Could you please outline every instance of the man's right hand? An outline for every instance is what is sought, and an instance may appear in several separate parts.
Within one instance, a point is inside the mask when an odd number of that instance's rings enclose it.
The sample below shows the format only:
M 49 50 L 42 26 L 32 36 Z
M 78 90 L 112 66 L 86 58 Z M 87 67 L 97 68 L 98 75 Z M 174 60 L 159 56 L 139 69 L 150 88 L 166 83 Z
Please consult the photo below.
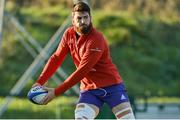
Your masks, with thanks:
M 41 86 L 41 84 L 37 83 L 36 83 L 32 85 L 32 88 L 37 86 Z

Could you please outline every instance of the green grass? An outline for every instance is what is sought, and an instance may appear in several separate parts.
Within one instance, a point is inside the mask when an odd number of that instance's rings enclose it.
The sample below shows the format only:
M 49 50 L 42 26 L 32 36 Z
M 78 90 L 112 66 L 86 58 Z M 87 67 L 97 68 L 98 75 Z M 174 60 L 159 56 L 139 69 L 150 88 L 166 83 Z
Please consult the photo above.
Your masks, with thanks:
M 2 117 L 4 119 L 46 119 L 54 119 L 58 118 L 63 119 L 72 119 L 74 118 L 74 114 L 75 104 L 77 100 L 77 97 L 58 97 L 52 101 L 47 105 L 44 106 L 32 104 L 32 103 L 27 100 L 29 99 L 23 98 L 15 98 L 14 100 L 9 106 L 7 110 Z M 152 98 L 148 98 L 148 103 L 161 103 L 165 104 L 172 103 L 176 103 L 180 104 L 180 98 L 174 97 L 150 97 Z M 113 115 L 110 109 L 106 106 L 104 106 L 98 117 L 99 118 L 106 118 L 113 117 Z M 135 99 L 138 100 L 135 102 L 142 103 L 143 103 L 143 99 L 139 98 Z M 1 97 L 0 100 L 0 105 L 1 105 L 4 99 L 4 98 Z
M 173 103 L 180 104 L 180 98 L 178 97 L 168 97 L 164 96 L 166 97 L 152 97 L 148 98 L 148 103 L 161 103 L 166 104 Z M 138 101 L 138 103 L 143 103 L 144 100 L 141 98 L 139 98 Z
M 52 101 L 47 105 L 36 105 L 32 103 L 25 98 L 15 98 L 11 103 L 6 111 L 2 117 L 3 118 L 26 119 L 35 119 L 33 118 L 39 119 L 52 118 L 50 119 L 57 118 L 61 118 L 65 119 L 68 118 L 72 119 L 74 116 L 75 103 L 77 99 L 76 97 L 58 97 Z M 4 102 L 3 101 L 3 98 L 0 98 L 0 103 Z
M 52 101 L 48 105 L 44 106 L 38 105 L 33 104 L 26 99 L 24 98 L 15 98 L 14 100 L 9 106 L 7 110 L 2 117 L 4 119 L 74 119 L 74 115 L 75 105 L 77 101 L 77 97 L 58 97 L 58 98 Z M 104 118 L 114 118 L 114 116 L 113 114 L 107 105 L 105 105 L 103 109 L 101 111 L 97 118 L 99 119 Z M 0 103 L 2 103 L 4 99 L 4 98 L 1 97 L 0 99 Z
M 176 103 L 180 104 L 180 98 L 174 97 L 163 97 L 161 98 L 157 97 L 153 97 L 148 100 L 150 104 L 151 103 Z

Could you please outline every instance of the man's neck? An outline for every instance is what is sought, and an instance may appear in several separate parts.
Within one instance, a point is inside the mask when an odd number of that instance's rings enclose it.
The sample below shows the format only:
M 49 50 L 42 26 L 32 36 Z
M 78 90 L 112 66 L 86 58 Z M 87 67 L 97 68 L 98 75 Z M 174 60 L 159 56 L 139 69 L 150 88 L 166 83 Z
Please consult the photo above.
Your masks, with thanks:
M 76 32 L 76 39 L 78 40 L 81 35 L 80 33 Z

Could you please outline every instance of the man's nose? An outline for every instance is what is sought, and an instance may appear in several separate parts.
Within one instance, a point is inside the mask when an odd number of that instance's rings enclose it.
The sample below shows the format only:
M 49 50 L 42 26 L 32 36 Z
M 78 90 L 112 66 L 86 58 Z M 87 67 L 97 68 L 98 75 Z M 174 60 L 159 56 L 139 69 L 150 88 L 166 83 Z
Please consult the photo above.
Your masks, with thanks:
M 85 19 L 82 18 L 81 21 L 82 25 L 83 24 L 85 23 Z

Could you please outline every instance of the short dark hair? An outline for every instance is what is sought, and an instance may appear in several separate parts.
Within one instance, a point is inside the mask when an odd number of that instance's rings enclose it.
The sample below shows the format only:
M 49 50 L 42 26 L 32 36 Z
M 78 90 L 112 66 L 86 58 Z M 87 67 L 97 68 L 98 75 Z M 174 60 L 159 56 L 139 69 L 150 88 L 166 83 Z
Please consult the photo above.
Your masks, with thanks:
M 73 12 L 88 12 L 90 16 L 90 7 L 84 2 L 80 1 L 78 2 L 75 4 L 74 4 L 73 8 Z

